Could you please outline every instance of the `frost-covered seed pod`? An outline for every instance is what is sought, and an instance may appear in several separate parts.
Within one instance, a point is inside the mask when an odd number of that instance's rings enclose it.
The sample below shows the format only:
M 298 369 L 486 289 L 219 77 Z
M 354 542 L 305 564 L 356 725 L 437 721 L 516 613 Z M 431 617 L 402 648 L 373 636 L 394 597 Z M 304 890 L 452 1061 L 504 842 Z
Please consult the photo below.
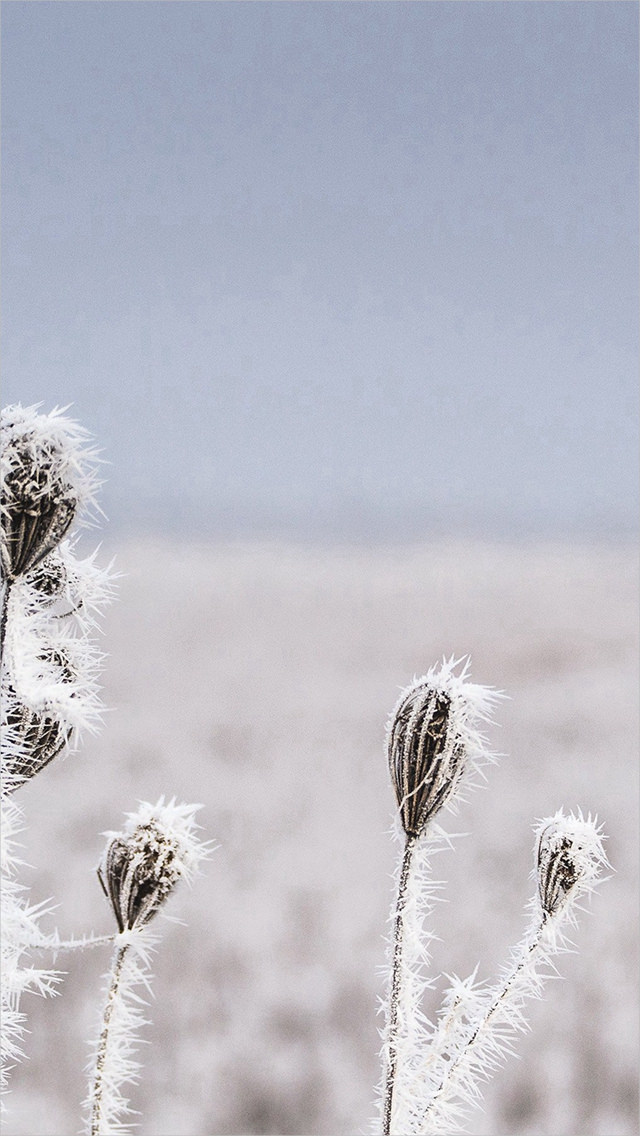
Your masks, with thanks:
M 7 709 L 3 717 L 3 726 L 15 744 L 8 746 L 4 761 L 3 773 L 8 774 L 8 782 L 14 790 L 20 783 L 33 777 L 48 765 L 62 750 L 72 737 L 73 729 L 64 725 L 59 719 L 52 715 L 38 712 L 19 702 L 15 696 L 15 692 L 10 686 L 7 691 Z
M 449 802 L 462 779 L 471 785 L 469 776 L 494 759 L 477 727 L 479 722 L 491 722 L 494 705 L 502 695 L 498 692 L 468 681 L 469 661 L 451 658 L 432 668 L 403 692 L 390 720 L 387 733 L 387 753 L 390 772 L 403 829 L 408 837 L 418 837 L 437 812 Z
M 556 914 L 564 905 L 569 895 L 577 886 L 582 890 L 589 890 L 597 877 L 601 864 L 607 864 L 599 832 L 589 816 L 586 822 L 582 816 L 564 815 L 561 811 L 541 826 L 538 833 L 536 855 L 538 896 L 542 910 L 548 916 Z
M 404 830 L 408 836 L 418 835 L 429 821 L 451 796 L 463 770 L 464 750 L 461 740 L 451 728 L 451 700 L 448 694 L 434 688 L 426 682 L 411 689 L 396 711 L 389 737 L 388 755 L 390 771 Z
M 141 928 L 153 917 L 180 878 L 190 876 L 202 855 L 202 848 L 194 838 L 193 807 L 177 806 L 171 801 L 167 806 L 161 801 L 154 807 L 145 804 L 137 814 L 129 814 L 129 828 L 123 833 L 113 833 L 98 871 L 100 883 L 113 908 L 120 932 Z
M 77 508 L 77 500 L 70 486 L 64 484 L 55 473 L 55 452 L 38 466 L 27 449 L 16 449 L 13 464 L 3 486 L 2 508 L 5 524 L 2 536 L 2 563 L 8 579 L 12 580 L 30 570 L 58 544 L 71 525 Z
M 99 879 L 114 911 L 120 932 L 145 925 L 154 915 L 181 876 L 174 863 L 178 846 L 153 823 L 140 826 L 130 838 L 115 837 L 108 846 L 103 863 L 98 870 Z
M 35 408 L 12 406 L 2 411 L 2 485 L 0 493 L 0 513 L 2 521 L 0 556 L 7 581 L 11 582 L 31 570 L 58 545 L 70 527 L 79 508 L 90 501 L 95 484 L 92 466 L 96 454 L 83 447 L 88 435 L 56 410 L 49 415 L 38 415 Z
M 25 780 L 29 780 L 47 766 L 71 740 L 74 727 L 61 719 L 49 704 L 36 708 L 21 701 L 12 684 L 8 683 L 3 698 L 2 724 L 10 743 L 5 748 L 3 755 L 3 773 L 8 774 L 7 783 L 10 792 Z M 59 683 L 67 685 L 73 684 L 77 676 L 68 652 L 62 649 L 46 648 L 39 657 L 40 661 L 52 667 Z

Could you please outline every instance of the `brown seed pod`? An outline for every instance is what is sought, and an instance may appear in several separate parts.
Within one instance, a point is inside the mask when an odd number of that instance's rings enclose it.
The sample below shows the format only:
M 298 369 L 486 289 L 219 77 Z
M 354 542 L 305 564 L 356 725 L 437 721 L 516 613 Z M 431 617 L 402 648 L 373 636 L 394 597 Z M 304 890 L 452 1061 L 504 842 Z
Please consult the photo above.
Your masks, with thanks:
M 120 932 L 144 926 L 158 910 L 182 874 L 179 859 L 179 844 L 152 820 L 135 828 L 131 835 L 117 834 L 109 843 L 102 863 L 98 869 L 98 876 L 104 892 L 112 906 Z
M 405 832 L 408 836 L 417 836 L 452 795 L 463 771 L 465 750 L 462 739 L 452 727 L 451 700 L 448 694 L 425 683 L 411 688 L 396 710 L 388 739 L 388 762 L 400 815 Z
M 567 896 L 578 880 L 580 873 L 575 854 L 574 841 L 568 833 L 559 828 L 556 823 L 551 823 L 542 831 L 538 842 L 537 865 L 538 894 L 542 910 L 548 915 L 555 914 L 563 904 Z
M 10 467 L 4 479 L 0 497 L 0 507 L 2 518 L 2 535 L 1 546 L 2 566 L 8 580 L 12 581 L 32 569 L 57 546 L 68 530 L 75 516 L 78 500 L 73 487 L 61 477 L 56 468 L 60 461 L 60 454 L 53 445 L 49 447 L 49 452 L 35 456 L 31 447 L 25 444 L 21 446 L 14 441 Z

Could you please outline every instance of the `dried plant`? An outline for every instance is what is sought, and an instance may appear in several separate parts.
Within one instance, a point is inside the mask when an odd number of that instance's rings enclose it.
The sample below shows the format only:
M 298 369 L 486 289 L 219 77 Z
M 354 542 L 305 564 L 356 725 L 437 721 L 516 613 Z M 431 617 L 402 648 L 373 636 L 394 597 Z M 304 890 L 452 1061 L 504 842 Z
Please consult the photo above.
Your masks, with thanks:
M 85 521 L 95 506 L 98 458 L 85 432 L 56 409 L 49 415 L 38 414 L 38 407 L 10 406 L 1 413 L 0 559 L 2 568 L 0 635 L 2 702 L 1 800 L 3 848 L 2 863 L 2 1085 L 5 1089 L 10 1067 L 21 1057 L 25 1020 L 20 1006 L 24 992 L 54 993 L 60 975 L 32 964 L 32 951 L 50 945 L 51 937 L 42 933 L 40 921 L 48 908 L 30 904 L 27 891 L 17 880 L 19 866 L 17 837 L 24 824 L 22 810 L 14 795 L 22 785 L 44 769 L 69 745 L 78 743 L 82 729 L 95 729 L 101 712 L 96 680 L 102 658 L 90 636 L 97 614 L 112 592 L 111 572 L 97 568 L 92 557 L 84 561 L 75 556 L 72 541 L 61 541 L 74 521 Z M 86 590 L 84 618 L 77 616 Z
M 433 669 L 404 692 L 390 719 L 387 742 L 388 761 L 398 809 L 397 831 L 403 844 L 394 914 L 383 1052 L 383 1079 L 380 1096 L 381 1130 L 385 1136 L 430 1136 L 460 1132 L 469 1108 L 480 1098 L 479 1086 L 512 1050 L 514 1035 L 525 1027 L 523 1008 L 526 998 L 539 996 L 553 955 L 568 948 L 564 929 L 574 923 L 578 897 L 593 889 L 605 860 L 601 830 L 590 817 L 558 814 L 538 825 L 536 841 L 536 894 L 531 902 L 530 924 L 495 986 L 476 983 L 475 973 L 464 980 L 453 977 L 435 1026 L 423 1014 L 422 1003 L 428 986 L 429 945 L 434 936 L 423 925 L 432 910 L 435 888 L 430 875 L 430 855 L 442 848 L 449 838 L 433 821 L 443 807 L 453 808 L 460 799 L 460 789 L 474 784 L 473 774 L 493 759 L 477 726 L 490 720 L 499 693 L 468 683 L 468 662 L 457 673 L 454 659 Z
M 170 804 L 142 805 L 122 834 L 113 834 L 99 877 L 116 913 L 117 935 L 63 939 L 58 932 L 43 934 L 39 921 L 51 908 L 30 904 L 26 890 L 18 881 L 17 836 L 24 823 L 16 792 L 53 762 L 65 748 L 78 745 L 82 732 L 97 729 L 101 708 L 97 677 L 103 660 L 92 637 L 101 611 L 113 591 L 113 572 L 97 566 L 95 554 L 83 559 L 76 555 L 75 539 L 63 540 L 74 521 L 85 519 L 95 504 L 97 454 L 83 429 L 56 410 L 44 416 L 35 407 L 14 406 L 2 411 L 2 489 L 0 497 L 0 558 L 3 576 L 0 627 L 2 682 L 2 1085 L 5 1089 L 10 1068 L 22 1057 L 25 1025 L 20 1001 L 24 993 L 55 994 L 60 974 L 31 964 L 34 951 L 80 949 L 116 941 L 114 967 L 97 1054 L 91 1100 L 91 1133 L 124 1132 L 122 1117 L 129 1111 L 121 1092 L 121 1084 L 136 1077 L 137 1066 L 132 1057 L 137 1027 L 142 1023 L 137 983 L 148 985 L 149 958 L 154 939 L 147 925 L 180 877 L 189 879 L 206 850 L 195 838 L 194 807 Z
M 112 907 L 118 927 L 100 1036 L 95 1052 L 88 1103 L 91 1136 L 103 1136 L 124 1131 L 124 1123 L 131 1110 L 122 1092 L 123 1086 L 138 1079 L 139 1066 L 134 1056 L 137 1032 L 145 1022 L 140 986 L 149 987 L 150 956 L 157 938 L 149 924 L 180 879 L 190 880 L 208 849 L 197 840 L 194 814 L 199 806 L 178 805 L 172 800 L 166 805 L 163 798 L 154 806 L 143 802 L 136 813 L 129 814 L 123 832 L 106 834 L 109 839 L 98 874 L 104 892 Z
M 32 903 L 18 879 L 18 835 L 24 824 L 18 791 L 101 721 L 98 676 L 102 660 L 93 638 L 101 610 L 112 594 L 113 573 L 97 566 L 95 555 L 79 558 L 71 527 L 96 511 L 97 455 L 84 431 L 56 409 L 48 416 L 16 405 L 2 412 L 2 488 L 0 496 L 0 558 L 3 574 L 0 626 L 2 681 L 2 1086 L 10 1067 L 22 1057 L 25 1023 L 20 1000 L 29 991 L 45 995 L 57 992 L 60 974 L 33 964 L 34 952 L 114 945 L 101 1025 L 92 1060 L 87 1112 L 90 1136 L 125 1136 L 131 1109 L 124 1090 L 140 1077 L 136 1051 L 145 1011 L 144 990 L 150 990 L 150 961 L 157 939 L 155 920 L 180 878 L 189 881 L 209 849 L 196 838 L 195 807 L 161 799 L 130 814 L 122 831 L 111 833 L 97 875 L 117 924 L 114 934 L 67 939 L 40 929 L 47 906 Z M 480 1085 L 512 1050 L 516 1033 L 525 1027 L 524 1008 L 527 998 L 539 996 L 555 955 L 568 948 L 567 929 L 574 925 L 580 897 L 593 890 L 605 861 L 602 831 L 590 816 L 557 813 L 537 825 L 534 874 L 536 886 L 523 939 L 494 985 L 452 977 L 436 1022 L 431 1024 L 423 1013 L 432 932 L 424 926 L 436 899 L 430 857 L 451 841 L 439 825 L 442 809 L 453 809 L 494 758 L 480 729 L 490 722 L 500 693 L 470 682 L 468 663 L 452 660 L 430 670 L 403 692 L 388 724 L 387 755 L 397 808 L 396 835 L 401 845 L 392 931 L 378 1130 L 385 1136 L 457 1132 L 480 1093 Z

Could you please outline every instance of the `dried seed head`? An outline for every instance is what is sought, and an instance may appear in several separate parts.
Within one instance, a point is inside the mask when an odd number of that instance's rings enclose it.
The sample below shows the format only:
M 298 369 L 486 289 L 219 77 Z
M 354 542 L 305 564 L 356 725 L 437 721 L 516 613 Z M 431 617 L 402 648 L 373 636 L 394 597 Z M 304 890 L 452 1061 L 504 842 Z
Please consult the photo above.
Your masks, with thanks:
M 137 813 L 128 815 L 128 823 L 123 833 L 107 833 L 111 838 L 98 871 L 100 883 L 113 908 L 120 932 L 142 928 L 154 916 L 180 878 L 190 878 L 206 850 L 195 838 L 194 812 L 199 806 L 177 806 L 173 800 L 166 806 L 162 798 L 155 807 L 144 802 Z
M 23 704 L 17 699 L 13 688 L 9 685 L 6 692 L 6 709 L 3 715 L 3 730 L 7 730 L 6 737 L 7 741 L 3 763 L 3 773 L 6 777 L 6 785 L 9 792 L 14 791 L 23 782 L 30 779 L 47 766 L 63 749 L 71 739 L 73 730 L 53 715 L 36 711 Z
M 46 700 L 42 706 L 34 707 L 23 702 L 16 692 L 12 684 L 8 682 L 2 699 L 2 729 L 6 731 L 3 749 L 3 790 L 10 793 L 45 768 L 63 749 L 72 740 L 73 728 Z M 46 647 L 38 657 L 62 686 L 72 686 L 76 679 L 76 672 L 68 652 L 61 648 L 55 649 Z
M 536 855 L 538 896 L 544 915 L 554 915 L 563 908 L 569 895 L 591 890 L 597 880 L 601 867 L 608 864 L 602 843 L 601 831 L 588 815 L 586 821 L 581 814 L 565 816 L 561 809 L 554 817 L 543 820 L 537 830 Z
M 92 467 L 96 459 L 95 452 L 86 448 L 87 433 L 56 411 L 48 415 L 38 415 L 34 407 L 11 406 L 2 411 L 1 429 L 2 457 L 2 484 L 0 494 L 0 512 L 2 527 L 0 542 L 0 554 L 4 575 L 11 581 L 31 570 L 58 545 L 68 530 L 79 508 L 90 502 L 95 485 L 95 476 Z
M 434 668 L 404 691 L 390 719 L 387 741 L 388 762 L 403 827 L 408 836 L 418 836 L 437 812 L 450 800 L 463 775 L 492 758 L 476 728 L 476 722 L 490 720 L 493 703 L 499 695 L 485 688 L 467 682 L 468 661 L 457 675 L 455 669 L 459 662 L 452 659 Z

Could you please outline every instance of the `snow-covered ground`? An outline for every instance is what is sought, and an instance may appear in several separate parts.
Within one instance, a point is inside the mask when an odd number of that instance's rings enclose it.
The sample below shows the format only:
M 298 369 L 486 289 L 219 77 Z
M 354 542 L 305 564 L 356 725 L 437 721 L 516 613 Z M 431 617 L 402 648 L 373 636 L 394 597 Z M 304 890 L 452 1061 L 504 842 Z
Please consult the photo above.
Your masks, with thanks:
M 117 567 L 126 574 L 105 621 L 105 728 L 24 789 L 26 872 L 34 900 L 55 896 L 61 932 L 110 931 L 112 921 L 95 876 L 104 830 L 118 827 L 123 812 L 163 794 L 201 803 L 204 834 L 220 843 L 201 877 L 166 905 L 186 926 L 163 922 L 141 1083 L 134 1093 L 142 1136 L 207 1136 L 243 1133 L 351 1134 L 368 1131 L 379 1072 L 377 1027 L 395 848 L 389 836 L 393 800 L 383 752 L 385 722 L 401 688 L 444 655 L 471 654 L 473 679 L 508 692 L 490 741 L 505 755 L 447 828 L 468 834 L 436 862 L 448 902 L 437 911 L 434 969 L 466 974 L 480 961 L 480 977 L 491 978 L 521 933 L 529 894 L 533 821 L 563 806 L 594 811 L 605 823 L 614 874 L 595 897 L 576 934 L 580 953 L 560 958 L 563 981 L 549 983 L 545 1000 L 530 1007 L 532 1030 L 519 1044 L 520 1057 L 498 1072 L 470 1129 L 477 1136 L 629 1136 L 637 1134 L 637 645 L 636 556 L 627 548 L 449 543 L 375 550 L 259 545 L 197 546 L 157 541 L 117 549 Z M 60 999 L 24 999 L 30 1025 L 29 1058 L 14 1073 L 4 1136 L 66 1136 L 79 1130 L 88 1038 L 96 1032 L 108 950 L 70 957 Z M 437 983 L 429 1007 L 435 1013 L 443 987 Z

